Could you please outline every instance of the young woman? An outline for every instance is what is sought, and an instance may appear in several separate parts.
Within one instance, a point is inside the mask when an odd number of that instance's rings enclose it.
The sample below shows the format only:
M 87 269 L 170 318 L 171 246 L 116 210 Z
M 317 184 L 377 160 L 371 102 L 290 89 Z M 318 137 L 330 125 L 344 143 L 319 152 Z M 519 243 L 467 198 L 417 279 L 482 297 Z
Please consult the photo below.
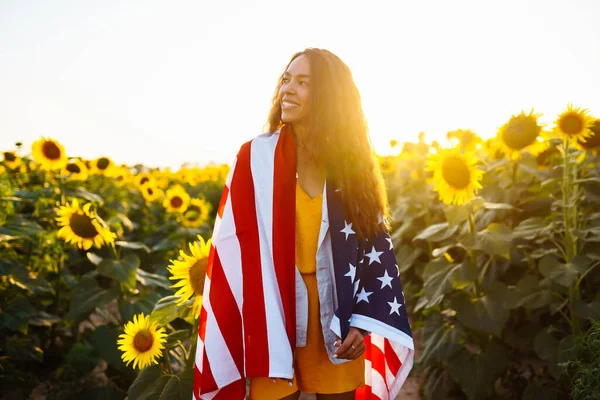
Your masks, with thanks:
M 349 69 L 338 57 L 326 50 L 310 48 L 294 55 L 287 66 L 276 89 L 268 121 L 268 132 L 243 145 L 233 165 L 219 209 L 207 272 L 196 362 L 195 394 L 197 398 L 244 398 L 246 377 L 250 379 L 250 398 L 260 400 L 298 399 L 301 392 L 316 393 L 318 399 L 355 399 L 355 390 L 367 384 L 368 391 L 384 390 L 394 397 L 412 366 L 413 348 L 395 256 L 385 221 L 388 210 L 385 186 L 369 138 L 360 96 Z M 365 365 L 365 350 L 371 358 L 370 348 L 376 343 L 385 363 L 382 367 L 370 358 Z

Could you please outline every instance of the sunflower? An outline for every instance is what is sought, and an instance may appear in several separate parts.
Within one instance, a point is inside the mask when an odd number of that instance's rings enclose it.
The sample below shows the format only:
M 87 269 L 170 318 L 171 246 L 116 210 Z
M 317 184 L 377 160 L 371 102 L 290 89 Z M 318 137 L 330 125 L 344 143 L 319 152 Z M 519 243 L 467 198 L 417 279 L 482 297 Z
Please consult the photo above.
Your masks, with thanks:
M 156 179 L 150 173 L 142 172 L 135 175 L 134 180 L 135 185 L 141 190 L 144 186 L 156 186 Z
M 459 205 L 467 203 L 474 197 L 478 190 L 482 187 L 480 183 L 484 172 L 476 168 L 477 161 L 473 153 L 467 152 L 461 152 L 459 146 L 451 149 L 445 149 L 436 154 L 430 154 L 427 160 L 427 164 L 426 171 L 433 171 L 433 179 L 434 191 L 438 192 L 440 198 L 444 203 Z
M 87 203 L 81 209 L 77 199 L 73 199 L 71 203 L 60 207 L 56 220 L 62 228 L 58 232 L 58 237 L 63 239 L 68 243 L 76 245 L 81 249 L 87 250 L 93 245 L 100 249 L 104 244 L 112 243 L 117 236 L 107 228 L 104 223 L 94 212 L 90 211 L 91 203 Z
M 134 177 L 132 173 L 126 165 L 122 165 L 115 168 L 111 174 L 111 176 L 116 183 L 120 186 L 124 186 L 132 182 Z
M 574 107 L 570 103 L 567 108 L 563 113 L 559 115 L 554 124 L 553 134 L 560 137 L 564 140 L 568 140 L 575 143 L 587 141 L 587 138 L 593 135 L 591 128 L 594 123 L 594 118 L 589 115 L 589 111 L 586 109 L 582 109 L 579 107 Z
M 188 207 L 183 213 L 183 225 L 189 227 L 197 227 L 204 223 L 208 217 L 210 211 L 211 205 L 207 201 L 203 199 L 196 198 L 191 200 Z
M 32 154 L 35 160 L 40 163 L 40 168 L 46 170 L 62 169 L 66 165 L 68 160 L 63 146 L 58 141 L 48 138 L 43 137 L 32 144 Z
M 600 148 L 600 119 L 596 119 L 590 127 L 592 135 L 588 137 L 583 141 L 578 140 L 577 145 L 583 150 L 589 150 L 596 149 Z
M 68 180 L 76 180 L 85 181 L 88 176 L 88 169 L 83 161 L 79 159 L 71 159 L 67 164 L 61 171 L 61 175 L 68 177 Z
M 124 328 L 125 333 L 120 335 L 117 344 L 119 344 L 119 350 L 123 351 L 122 358 L 128 365 L 134 360 L 133 368 L 139 367 L 141 369 L 154 364 L 158 363 L 156 359 L 162 355 L 167 335 L 164 328 L 158 328 L 156 321 L 151 322 L 149 317 L 141 313 L 134 316 L 133 321 L 128 321 Z
M 541 114 L 535 114 L 533 109 L 527 115 L 523 110 L 519 115 L 514 115 L 503 125 L 499 128 L 496 137 L 496 143 L 500 149 L 510 158 L 514 159 L 518 159 L 524 150 L 526 150 L 535 155 L 544 150 L 544 142 L 540 140 L 540 135 L 544 126 L 537 121 Z
M 156 187 L 148 185 L 141 187 L 141 191 L 143 196 L 147 203 L 150 203 L 156 200 L 162 199 L 163 195 L 164 197 L 164 192 L 160 189 Z
M 169 212 L 184 212 L 187 208 L 190 201 L 190 197 L 183 187 L 179 185 L 175 185 L 167 191 L 163 203 L 164 208 Z
M 116 167 L 115 163 L 108 157 L 100 157 L 90 162 L 90 174 L 99 174 L 108 176 L 112 176 L 115 171 Z
M 562 156 L 560 151 L 556 143 L 549 142 L 546 148 L 542 151 L 536 156 L 536 162 L 540 170 L 546 170 L 550 167 L 555 163 L 561 160 Z
M 483 141 L 477 134 L 470 130 L 466 129 L 459 129 L 457 130 L 447 132 L 446 137 L 449 141 L 456 140 L 464 150 L 471 150 L 475 148 L 479 144 Z
M 202 295 L 209 253 L 211 245 L 211 238 L 206 243 L 202 237 L 198 235 L 198 241 L 189 244 L 189 248 L 192 255 L 188 255 L 181 249 L 180 254 L 184 261 L 176 260 L 170 260 L 171 264 L 167 268 L 172 275 L 169 280 L 180 280 L 172 286 L 174 288 L 180 288 L 175 294 L 175 296 L 181 296 L 177 303 L 178 305 L 182 304 L 195 295 L 195 300 L 193 306 L 193 311 L 195 318 L 199 317 L 202 300 Z
M 8 168 L 12 170 L 14 170 L 18 168 L 21 164 L 21 158 L 17 156 L 16 152 L 12 151 L 5 151 L 7 152 L 3 152 L 3 157 L 4 165 Z

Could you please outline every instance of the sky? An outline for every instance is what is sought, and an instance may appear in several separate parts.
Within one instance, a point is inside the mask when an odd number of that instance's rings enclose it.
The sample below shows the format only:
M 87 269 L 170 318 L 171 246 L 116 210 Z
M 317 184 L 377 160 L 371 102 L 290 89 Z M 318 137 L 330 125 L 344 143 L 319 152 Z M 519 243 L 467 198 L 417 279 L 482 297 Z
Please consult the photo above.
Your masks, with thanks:
M 15 141 L 23 142 L 23 153 L 30 153 L 31 143 L 42 136 L 54 138 L 64 145 L 68 155 L 89 158 L 108 156 L 119 163 L 177 168 L 183 163 L 231 162 L 242 143 L 263 132 L 276 82 L 293 53 L 308 47 L 321 47 L 336 53 L 350 68 L 361 94 L 375 150 L 387 154 L 390 139 L 415 142 L 420 131 L 426 132 L 428 140 L 444 140 L 447 131 L 468 128 L 488 138 L 513 114 L 533 108 L 543 114 L 542 121 L 550 124 L 569 102 L 587 109 L 600 118 L 600 2 L 596 0 L 399 0 L 392 1 L 310 0 L 295 2 L 273 0 L 169 1 L 164 0 L 40 1 L 0 0 L 0 151 L 13 150 Z

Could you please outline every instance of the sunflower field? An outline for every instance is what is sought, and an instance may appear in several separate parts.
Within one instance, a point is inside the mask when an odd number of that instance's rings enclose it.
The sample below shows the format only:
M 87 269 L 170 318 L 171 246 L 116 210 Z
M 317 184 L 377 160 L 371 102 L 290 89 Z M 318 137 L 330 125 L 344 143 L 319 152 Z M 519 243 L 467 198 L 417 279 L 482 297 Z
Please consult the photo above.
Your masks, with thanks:
M 410 378 L 418 381 L 423 399 L 600 399 L 600 293 L 600 229 L 600 122 L 583 109 L 569 105 L 551 126 L 544 126 L 534 110 L 511 116 L 492 139 L 484 140 L 471 130 L 448 131 L 447 138 L 451 146 L 444 147 L 420 134 L 417 143 L 391 143 L 393 154 L 378 157 L 387 182 L 393 241 L 419 354 Z M 88 161 L 70 154 L 57 140 L 44 137 L 35 142 L 30 150 L 17 146 L 3 151 L 0 172 L 0 388 L 3 399 L 187 399 L 191 398 L 194 358 L 202 291 L 215 215 L 229 167 L 225 165 L 185 166 L 176 171 L 115 164 L 108 156 Z

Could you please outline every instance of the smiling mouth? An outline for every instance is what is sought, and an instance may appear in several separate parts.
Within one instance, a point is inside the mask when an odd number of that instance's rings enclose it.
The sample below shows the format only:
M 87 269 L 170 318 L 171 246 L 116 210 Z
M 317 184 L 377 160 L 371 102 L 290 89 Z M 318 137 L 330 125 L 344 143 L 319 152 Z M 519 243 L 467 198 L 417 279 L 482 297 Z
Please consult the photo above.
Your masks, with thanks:
M 282 101 L 281 106 L 282 104 L 282 108 L 286 109 L 287 108 L 297 107 L 299 105 L 297 104 L 292 102 L 286 101 Z

